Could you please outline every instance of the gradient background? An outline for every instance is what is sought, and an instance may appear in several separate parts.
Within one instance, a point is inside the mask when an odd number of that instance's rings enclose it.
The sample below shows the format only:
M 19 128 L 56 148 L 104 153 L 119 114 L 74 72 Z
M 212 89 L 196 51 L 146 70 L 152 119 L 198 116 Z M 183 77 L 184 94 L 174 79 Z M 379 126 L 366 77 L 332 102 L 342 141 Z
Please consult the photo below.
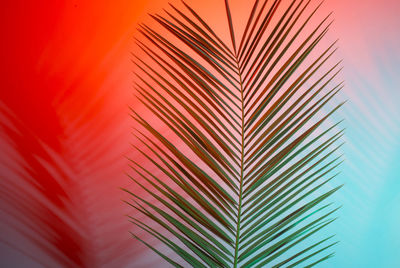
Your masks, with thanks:
M 124 173 L 128 164 L 122 156 L 132 154 L 129 143 L 133 141 L 130 132 L 133 122 L 128 115 L 128 105 L 141 109 L 134 102 L 132 84 L 133 74 L 130 52 L 134 50 L 133 38 L 136 34 L 135 27 L 139 21 L 148 21 L 146 13 L 159 12 L 168 4 L 167 0 L 95 1 L 22 1 L 4 1 L 0 10 L 0 61 L 0 267 L 56 267 L 60 262 L 70 266 L 69 259 L 79 266 L 94 267 L 156 267 L 161 264 L 160 258 L 129 237 L 127 232 L 132 228 L 124 215 L 130 211 L 121 201 L 124 197 L 119 188 L 130 184 Z M 343 207 L 339 213 L 340 219 L 331 227 L 341 242 L 335 248 L 336 256 L 319 267 L 400 267 L 400 106 L 400 37 L 400 3 L 396 0 L 327 0 L 323 6 L 323 15 L 333 10 L 335 21 L 328 37 L 333 39 L 339 37 L 339 56 L 344 59 L 343 77 L 347 84 L 341 96 L 349 100 L 340 115 L 346 119 L 346 144 L 344 150 L 346 160 L 339 181 L 346 186 L 334 197 Z M 194 0 L 188 2 L 214 25 L 223 37 L 225 25 L 219 23 L 224 1 Z M 233 16 L 238 20 L 247 18 L 247 9 L 242 7 L 244 1 L 231 0 Z M 49 233 L 53 242 L 48 245 L 41 232 Z

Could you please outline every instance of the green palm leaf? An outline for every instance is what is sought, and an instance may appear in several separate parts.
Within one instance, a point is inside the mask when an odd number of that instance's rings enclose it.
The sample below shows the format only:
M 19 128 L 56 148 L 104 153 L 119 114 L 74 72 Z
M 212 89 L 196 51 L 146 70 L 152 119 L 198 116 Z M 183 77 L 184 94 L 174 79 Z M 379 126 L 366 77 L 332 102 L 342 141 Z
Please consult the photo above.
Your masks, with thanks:
M 342 83 L 332 85 L 339 71 L 340 62 L 331 64 L 336 42 L 319 52 L 315 50 L 330 26 L 329 15 L 313 27 L 310 23 L 320 6 L 311 7 L 310 1 L 293 1 L 277 16 L 281 1 L 255 1 L 241 38 L 237 38 L 228 0 L 225 3 L 231 46 L 227 45 L 206 22 L 187 3 L 181 10 L 174 6 L 162 16 L 157 14 L 151 17 L 165 30 L 157 31 L 142 23 L 138 29 L 142 36 L 137 42 L 140 57 L 135 55 L 137 98 L 153 115 L 147 119 L 132 108 L 132 116 L 138 127 L 134 135 L 142 146 L 133 145 L 145 160 L 130 159 L 130 165 L 136 176 L 129 176 L 144 194 L 126 190 L 132 198 L 128 204 L 144 215 L 146 219 L 136 216 L 130 217 L 131 222 L 174 252 L 177 258 L 172 257 L 134 234 L 132 235 L 174 266 L 181 266 L 182 260 L 195 267 L 244 267 L 314 265 L 333 256 L 331 248 L 336 242 L 329 235 L 321 239 L 311 237 L 333 221 L 336 209 L 327 199 L 341 187 L 329 187 L 329 183 L 338 174 L 334 171 L 341 162 L 337 155 L 338 143 L 344 132 L 335 124 L 327 124 L 332 115 L 343 103 L 333 106 L 329 104 L 342 87 Z

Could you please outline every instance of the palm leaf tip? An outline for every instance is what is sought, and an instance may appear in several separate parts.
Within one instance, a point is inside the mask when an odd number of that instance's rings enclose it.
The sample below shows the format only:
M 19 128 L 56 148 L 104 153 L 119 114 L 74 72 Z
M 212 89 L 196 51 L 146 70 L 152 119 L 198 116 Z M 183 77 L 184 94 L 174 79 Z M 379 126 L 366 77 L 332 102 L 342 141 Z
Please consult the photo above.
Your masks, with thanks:
M 318 234 L 335 220 L 336 208 L 331 205 L 332 196 L 340 187 L 331 186 L 337 175 L 336 171 L 341 162 L 340 149 L 343 133 L 340 122 L 332 124 L 333 115 L 344 103 L 333 104 L 344 84 L 335 82 L 341 69 L 340 62 L 335 62 L 336 42 L 320 50 L 321 43 L 331 23 L 329 14 L 319 22 L 316 18 L 320 4 L 312 5 L 312 1 L 292 1 L 286 6 L 279 1 L 255 1 L 242 35 L 239 39 L 233 22 L 232 5 L 225 0 L 227 23 L 232 49 L 193 8 L 184 2 L 182 9 L 171 4 L 165 15 L 150 16 L 155 24 L 163 28 L 160 32 L 145 24 L 140 24 L 139 31 L 143 36 L 136 41 L 141 56 L 135 56 L 135 87 L 139 101 L 153 116 L 148 118 L 135 109 L 131 109 L 137 128 L 135 134 L 138 144 L 133 145 L 141 156 L 129 160 L 133 173 L 130 177 L 143 194 L 133 191 L 127 191 L 134 200 L 128 203 L 145 218 L 132 217 L 131 221 L 142 231 L 170 249 L 175 255 L 171 257 L 136 235 L 137 239 L 174 266 L 188 264 L 197 267 L 242 267 L 315 265 L 332 257 L 333 236 L 319 238 Z

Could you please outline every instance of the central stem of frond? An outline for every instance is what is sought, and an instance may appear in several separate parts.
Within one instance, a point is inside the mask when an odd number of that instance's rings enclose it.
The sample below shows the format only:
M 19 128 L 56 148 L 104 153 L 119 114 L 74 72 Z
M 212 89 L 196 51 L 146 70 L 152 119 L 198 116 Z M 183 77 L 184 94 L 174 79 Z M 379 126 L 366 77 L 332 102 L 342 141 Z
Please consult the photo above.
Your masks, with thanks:
M 238 264 L 239 245 L 240 233 L 241 224 L 242 202 L 243 187 L 244 175 L 244 138 L 245 140 L 244 126 L 245 122 L 244 121 L 244 97 L 242 77 L 241 70 L 237 56 L 236 54 L 235 56 L 239 78 L 240 85 L 241 101 L 241 150 L 240 173 L 240 179 L 239 194 L 238 207 L 237 218 L 236 237 L 235 241 L 234 264 L 234 268 L 236 268 Z

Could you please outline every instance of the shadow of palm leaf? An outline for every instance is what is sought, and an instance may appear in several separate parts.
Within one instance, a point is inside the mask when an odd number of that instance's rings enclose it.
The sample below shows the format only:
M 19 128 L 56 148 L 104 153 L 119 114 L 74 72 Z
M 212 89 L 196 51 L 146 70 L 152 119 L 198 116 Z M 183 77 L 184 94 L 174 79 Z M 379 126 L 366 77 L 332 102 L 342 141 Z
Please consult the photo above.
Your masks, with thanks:
M 18 120 L 6 106 L 2 105 L 0 111 L 1 118 L 0 123 L 1 131 L 2 151 L 1 188 L 2 210 L 8 218 L 2 219 L 8 226 L 12 226 L 25 238 L 27 243 L 32 243 L 59 264 L 66 267 L 73 266 L 86 267 L 85 253 L 86 239 L 82 232 L 82 222 L 76 216 L 70 192 L 74 185 L 67 168 L 62 165 L 62 161 L 59 155 L 47 146 Z M 39 259 L 35 256 L 35 250 L 28 252 L 23 243 L 16 244 L 11 241 L 2 241 L 13 244 L 19 250 L 29 255 L 44 266 L 49 265 L 49 260 Z

